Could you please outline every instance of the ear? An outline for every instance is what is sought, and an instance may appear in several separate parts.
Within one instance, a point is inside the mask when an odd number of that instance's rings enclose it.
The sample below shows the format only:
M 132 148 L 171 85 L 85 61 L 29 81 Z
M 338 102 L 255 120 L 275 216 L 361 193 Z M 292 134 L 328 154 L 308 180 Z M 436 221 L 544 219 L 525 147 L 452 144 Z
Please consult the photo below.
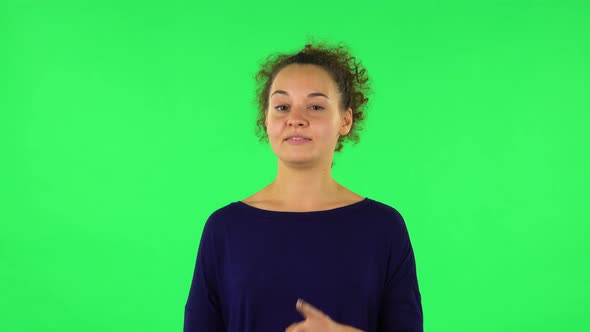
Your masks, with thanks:
M 351 108 L 348 108 L 343 114 L 342 120 L 342 124 L 340 130 L 340 135 L 343 136 L 347 135 L 349 133 L 352 126 L 353 120 L 353 113 Z

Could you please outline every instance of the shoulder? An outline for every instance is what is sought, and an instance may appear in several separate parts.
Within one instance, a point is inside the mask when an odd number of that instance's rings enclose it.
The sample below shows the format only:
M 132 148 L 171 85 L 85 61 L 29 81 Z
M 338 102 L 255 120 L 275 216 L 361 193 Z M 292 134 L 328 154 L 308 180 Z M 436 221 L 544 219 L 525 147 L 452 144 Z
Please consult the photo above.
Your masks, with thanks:
M 394 206 L 377 200 L 371 199 L 370 198 L 371 202 L 370 206 L 373 213 L 378 216 L 389 218 L 400 218 L 402 217 L 400 212 Z
M 217 208 L 210 213 L 205 222 L 203 232 L 215 232 L 219 229 L 225 227 L 228 221 L 234 220 L 238 216 L 240 212 L 237 206 L 236 207 L 237 202 L 231 202 Z
M 370 204 L 365 205 L 365 214 L 370 217 L 370 219 L 380 227 L 391 231 L 400 232 L 407 232 L 406 223 L 402 215 L 398 209 L 392 205 L 376 200 L 370 199 Z

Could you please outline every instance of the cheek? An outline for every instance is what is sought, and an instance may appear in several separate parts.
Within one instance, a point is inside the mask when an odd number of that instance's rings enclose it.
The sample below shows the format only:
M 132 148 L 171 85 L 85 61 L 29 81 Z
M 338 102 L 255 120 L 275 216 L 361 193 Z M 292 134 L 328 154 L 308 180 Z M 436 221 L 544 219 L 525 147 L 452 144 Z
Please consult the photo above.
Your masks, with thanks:
M 332 136 L 335 136 L 338 132 L 338 130 L 332 122 L 325 122 L 317 125 L 317 135 L 318 135 L 325 138 L 332 138 Z
M 281 134 L 280 131 L 280 123 L 270 120 L 266 122 L 266 130 L 269 137 L 274 137 Z

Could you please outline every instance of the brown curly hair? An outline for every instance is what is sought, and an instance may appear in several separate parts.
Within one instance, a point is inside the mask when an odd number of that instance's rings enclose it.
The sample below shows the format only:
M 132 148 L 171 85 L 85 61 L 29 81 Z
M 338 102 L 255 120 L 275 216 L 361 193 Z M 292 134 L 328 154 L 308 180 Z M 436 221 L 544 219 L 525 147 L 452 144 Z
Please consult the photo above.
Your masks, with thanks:
M 341 97 L 339 108 L 344 113 L 349 107 L 352 109 L 353 121 L 350 131 L 347 135 L 339 137 L 335 150 L 336 153 L 342 149 L 344 140 L 349 140 L 356 144 L 360 141 L 358 131 L 362 129 L 363 121 L 366 117 L 366 106 L 370 89 L 366 69 L 351 55 L 347 46 L 340 42 L 334 47 L 329 47 L 326 42 L 319 43 L 319 45 L 313 46 L 313 39 L 311 43 L 306 43 L 303 49 L 294 54 L 284 54 L 276 53 L 269 55 L 261 65 L 255 76 L 256 82 L 256 96 L 254 101 L 257 105 L 258 111 L 256 125 L 256 133 L 260 141 L 269 141 L 265 125 L 265 117 L 268 107 L 270 87 L 279 71 L 290 64 L 312 64 L 320 66 L 328 72 L 336 83 Z

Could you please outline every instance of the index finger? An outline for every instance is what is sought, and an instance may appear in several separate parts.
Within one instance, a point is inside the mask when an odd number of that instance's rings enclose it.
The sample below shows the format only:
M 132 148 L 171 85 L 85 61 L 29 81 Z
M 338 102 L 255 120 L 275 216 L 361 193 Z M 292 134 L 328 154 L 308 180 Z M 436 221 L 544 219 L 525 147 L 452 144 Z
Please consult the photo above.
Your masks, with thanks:
M 301 310 L 312 315 L 319 316 L 328 316 L 320 310 L 309 303 L 302 300 L 303 299 L 298 299 L 296 307 Z

